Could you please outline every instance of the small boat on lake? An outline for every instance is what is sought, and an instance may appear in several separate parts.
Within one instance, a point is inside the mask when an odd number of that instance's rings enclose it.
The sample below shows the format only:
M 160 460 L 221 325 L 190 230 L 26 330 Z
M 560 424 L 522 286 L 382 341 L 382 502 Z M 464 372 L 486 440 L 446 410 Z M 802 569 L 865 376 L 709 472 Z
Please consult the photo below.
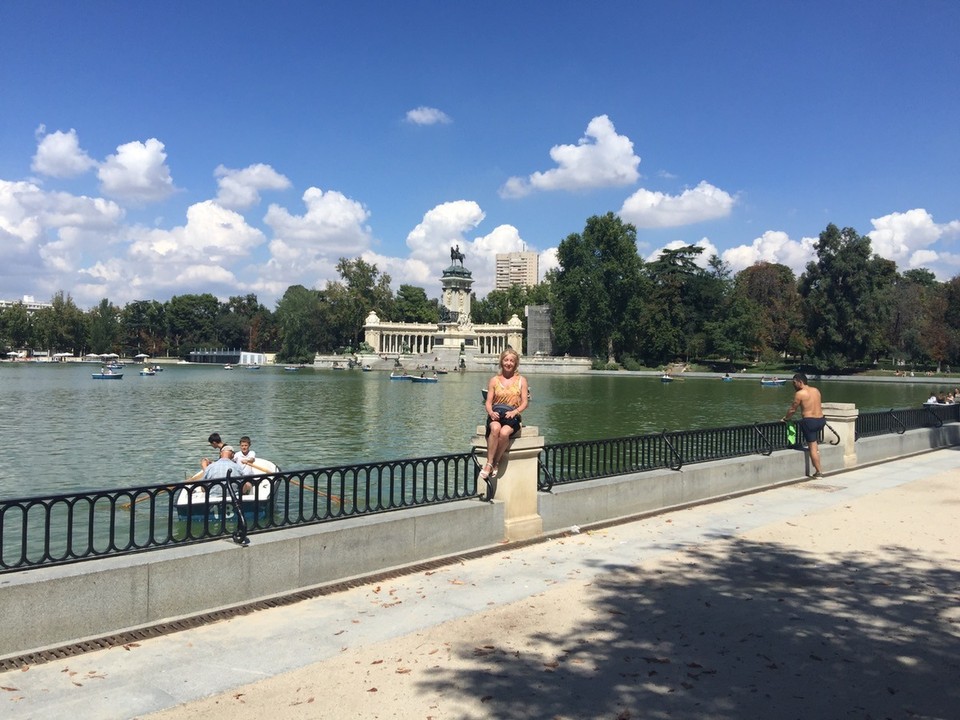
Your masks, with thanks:
M 662 383 L 669 383 L 674 381 L 674 378 L 670 375 L 666 373 L 664 373 L 661 377 L 660 379 Z
M 390 380 L 409 380 L 413 377 L 410 375 L 405 373 L 401 373 L 391 372 L 390 376 Z
M 139 371 L 140 376 L 156 376 L 156 371 L 151 368 L 144 368 Z
M 225 370 L 230 370 L 234 369 L 232 365 L 231 364 L 227 364 L 223 366 Z
M 108 368 L 104 368 L 100 373 L 92 373 L 92 379 L 109 380 L 122 379 L 123 376 L 123 372 L 116 372 Z
M 408 376 L 410 381 L 416 383 L 438 383 L 438 377 L 419 376 Z
M 731 382 L 733 381 L 733 377 L 729 375 L 725 375 L 720 379 L 724 382 Z
M 296 366 L 285 366 L 284 369 L 285 371 L 294 372 L 299 371 L 300 368 Z
M 227 519 L 233 518 L 235 514 L 234 506 L 224 480 L 217 480 L 183 487 L 176 493 L 175 506 L 179 520 L 197 521 Z M 243 476 L 229 479 L 235 483 L 252 483 L 250 491 L 240 497 L 242 511 L 246 520 L 263 519 L 272 514 L 274 503 L 274 479 L 271 475 L 281 471 L 273 462 L 258 457 L 253 466 L 257 475 Z
M 245 369 L 252 370 L 257 370 L 261 369 L 261 366 L 256 364 L 248 364 L 243 366 Z
M 773 387 L 777 387 L 785 385 L 787 379 L 782 379 L 775 377 L 770 378 L 762 377 L 760 381 L 762 386 Z

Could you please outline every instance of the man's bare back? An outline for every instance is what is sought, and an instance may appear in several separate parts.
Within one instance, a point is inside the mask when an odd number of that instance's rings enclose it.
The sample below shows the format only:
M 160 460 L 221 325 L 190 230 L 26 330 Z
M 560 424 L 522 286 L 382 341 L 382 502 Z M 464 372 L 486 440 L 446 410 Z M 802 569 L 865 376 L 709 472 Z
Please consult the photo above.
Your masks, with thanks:
M 798 404 L 800 406 L 802 417 L 819 418 L 823 416 L 820 391 L 816 388 L 806 385 L 802 385 L 795 393 L 794 404 L 791 408 L 791 413 Z

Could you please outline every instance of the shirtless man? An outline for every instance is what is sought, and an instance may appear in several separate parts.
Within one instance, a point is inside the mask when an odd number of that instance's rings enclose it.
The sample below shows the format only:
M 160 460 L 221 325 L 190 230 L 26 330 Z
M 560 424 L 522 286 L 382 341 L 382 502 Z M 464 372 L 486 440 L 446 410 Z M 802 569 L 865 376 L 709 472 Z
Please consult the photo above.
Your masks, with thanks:
M 793 384 L 796 391 L 793 402 L 781 421 L 785 422 L 791 417 L 798 407 L 801 409 L 802 418 L 799 424 L 804 438 L 809 446 L 811 460 L 815 470 L 813 478 L 818 479 L 822 477 L 818 439 L 819 434 L 826 424 L 821 405 L 821 394 L 819 390 L 808 385 L 807 377 L 802 373 L 798 373 L 793 376 Z

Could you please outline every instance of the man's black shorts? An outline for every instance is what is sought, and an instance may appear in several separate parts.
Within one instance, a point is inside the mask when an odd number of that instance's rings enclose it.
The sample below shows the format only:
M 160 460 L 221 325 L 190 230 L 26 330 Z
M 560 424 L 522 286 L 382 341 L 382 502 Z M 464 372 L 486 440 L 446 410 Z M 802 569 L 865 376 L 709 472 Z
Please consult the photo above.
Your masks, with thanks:
M 805 442 L 818 442 L 820 431 L 825 427 L 826 421 L 824 417 L 819 418 L 802 418 L 799 423 Z

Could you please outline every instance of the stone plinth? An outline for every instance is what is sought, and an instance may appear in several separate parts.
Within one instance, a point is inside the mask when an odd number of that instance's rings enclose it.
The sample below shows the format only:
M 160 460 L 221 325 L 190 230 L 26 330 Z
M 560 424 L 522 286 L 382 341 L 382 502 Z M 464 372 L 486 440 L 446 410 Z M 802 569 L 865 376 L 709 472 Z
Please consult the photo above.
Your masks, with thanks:
M 843 449 L 843 468 L 850 468 L 857 465 L 857 459 L 855 443 L 856 437 L 856 420 L 859 414 L 855 404 L 851 403 L 833 403 L 823 402 L 822 407 L 824 415 L 830 428 L 824 428 L 824 444 L 837 444 Z M 839 444 L 830 431 L 832 427 L 839 437 Z
M 538 511 L 537 485 L 539 456 L 545 441 L 539 434 L 537 426 L 525 426 L 510 440 L 510 446 L 500 463 L 495 502 L 502 502 L 505 507 L 504 520 L 506 540 L 522 540 L 540 536 L 543 530 L 543 523 Z M 474 450 L 484 456 L 486 449 L 485 426 L 479 426 L 472 443 Z

